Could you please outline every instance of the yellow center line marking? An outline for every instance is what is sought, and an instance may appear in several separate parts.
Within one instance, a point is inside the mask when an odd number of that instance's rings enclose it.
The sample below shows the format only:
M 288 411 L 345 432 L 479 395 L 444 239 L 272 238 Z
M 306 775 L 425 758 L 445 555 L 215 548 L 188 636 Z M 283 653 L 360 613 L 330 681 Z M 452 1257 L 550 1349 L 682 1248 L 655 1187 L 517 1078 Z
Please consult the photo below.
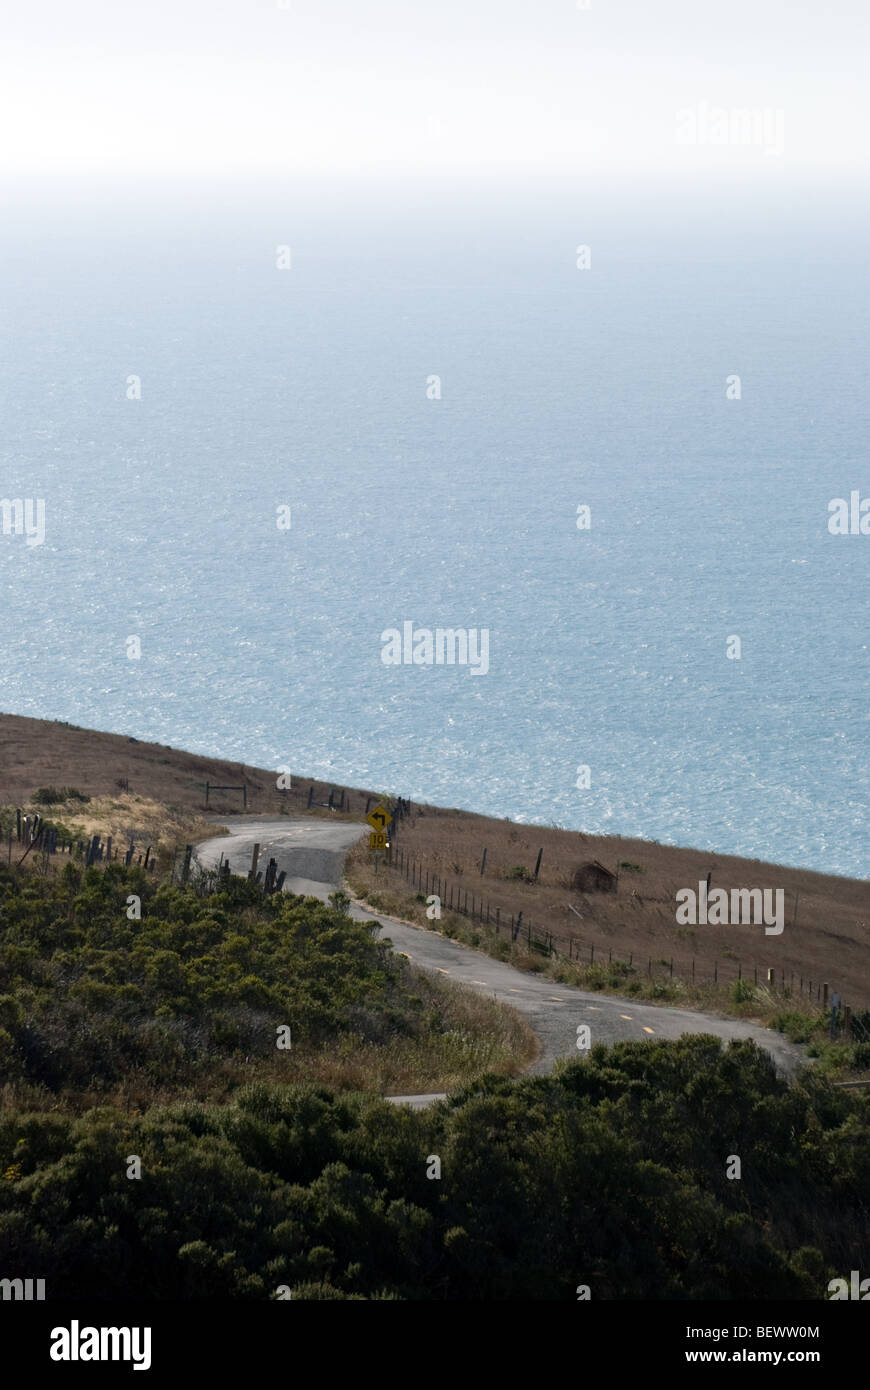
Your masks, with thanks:
M 587 1008 L 594 1011 L 601 1011 L 599 1007 L 599 1006 L 586 1005 Z
M 644 1026 L 644 1031 L 650 1034 L 654 1034 L 654 1030 L 648 1027 Z
M 551 996 L 548 998 L 557 1002 L 564 1002 L 564 997 L 558 996 Z
M 512 987 L 509 987 L 509 992 L 521 992 L 520 990 Z
M 479 985 L 484 985 L 484 986 L 488 983 L 480 980 L 471 980 L 471 983 L 475 983 Z
M 632 1021 L 632 1016 L 624 1015 L 620 1015 L 621 1018 L 627 1020 Z
M 449 973 L 449 971 L 445 969 L 440 967 L 436 967 L 436 971 L 437 970 L 441 973 L 445 973 L 445 974 Z

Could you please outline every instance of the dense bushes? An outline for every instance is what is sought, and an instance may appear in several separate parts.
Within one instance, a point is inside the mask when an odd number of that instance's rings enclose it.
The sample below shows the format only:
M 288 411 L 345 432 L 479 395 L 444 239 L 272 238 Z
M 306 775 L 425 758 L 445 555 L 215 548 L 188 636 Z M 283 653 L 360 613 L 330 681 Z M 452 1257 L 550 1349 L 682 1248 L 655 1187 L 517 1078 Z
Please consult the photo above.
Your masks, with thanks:
M 428 1022 L 423 1000 L 412 998 L 401 978 L 402 963 L 337 905 L 279 895 L 265 899 L 258 887 L 238 878 L 205 895 L 179 886 L 158 886 L 139 868 L 113 864 L 104 870 L 68 864 L 56 879 L 29 879 L 0 868 L 0 1073 L 1 1079 L 59 1090 L 104 1089 L 139 1072 L 155 1087 L 177 1085 L 231 1059 L 275 1059 L 277 1027 L 290 1026 L 294 1055 L 350 1032 L 362 1044 L 423 1032 Z
M 39 805 L 57 805 L 72 801 L 87 803 L 91 800 L 90 796 L 81 792 L 76 788 L 69 786 L 60 789 L 49 786 L 38 788 L 33 795 L 33 803 Z
M 269 897 L 243 879 L 185 887 L 157 885 L 140 869 L 111 863 L 105 870 L 67 864 L 57 877 L 29 877 L 0 867 L 0 1082 L 7 1082 L 0 1118 L 0 1269 L 5 1277 L 47 1277 L 49 1297 L 270 1298 L 284 1284 L 299 1298 L 572 1299 L 587 1284 L 594 1299 L 825 1298 L 828 1280 L 867 1267 L 870 1115 L 866 1101 L 808 1072 L 790 1088 L 756 1044 L 702 1037 L 593 1047 L 587 1059 L 517 1083 L 491 1075 L 451 1093 L 449 1101 L 420 1112 L 313 1084 L 240 1084 L 260 1059 L 263 1075 L 286 1080 L 299 1053 L 355 1054 L 405 1036 L 459 1047 L 457 1073 L 465 1076 L 478 1038 L 456 1003 L 434 996 L 422 978 L 410 993 L 408 967 L 345 913 L 343 901 Z M 236 1065 L 224 1106 L 187 1098 L 209 1094 L 202 1079 Z M 132 1073 L 147 1077 L 146 1104 L 116 1104 Z M 291 1025 L 294 1049 L 269 1073 L 279 1025 Z M 173 1104 L 150 1104 L 155 1091 L 173 1096 Z
M 697 1038 L 600 1048 L 552 1076 L 514 1083 L 490 1077 L 428 1111 L 411 1111 L 358 1095 L 339 1097 L 319 1088 L 250 1086 L 225 1107 L 179 1104 L 136 1116 L 98 1109 L 76 1119 L 49 1114 L 9 1116 L 0 1121 L 0 1268 L 48 1275 L 49 1295 L 273 1298 L 279 1285 L 290 1285 L 296 1298 L 575 1299 L 577 1285 L 588 1284 L 593 1298 L 825 1298 L 828 1279 L 866 1265 L 870 1139 L 864 1103 L 808 1078 L 789 1090 L 753 1043 Z M 729 1154 L 742 1158 L 741 1179 L 725 1176 Z M 141 1179 L 126 1177 L 130 1155 L 142 1158 Z M 441 1178 L 428 1177 L 437 1156 Z

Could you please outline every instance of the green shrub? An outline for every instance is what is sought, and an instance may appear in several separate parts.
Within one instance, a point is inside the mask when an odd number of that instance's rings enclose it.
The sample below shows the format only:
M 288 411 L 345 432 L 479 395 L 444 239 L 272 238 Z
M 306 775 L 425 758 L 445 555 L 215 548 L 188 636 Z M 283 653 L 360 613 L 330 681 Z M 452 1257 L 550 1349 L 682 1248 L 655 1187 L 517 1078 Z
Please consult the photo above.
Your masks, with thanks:
M 756 991 L 750 982 L 742 978 L 733 982 L 729 992 L 729 996 L 733 1004 L 738 1005 L 749 1002 L 755 998 Z
M 138 1114 L 94 1107 L 80 1116 L 0 1111 L 0 1268 L 50 1267 L 56 1284 L 82 1299 L 274 1299 L 285 1285 L 296 1299 L 535 1302 L 573 1300 L 580 1270 L 592 1270 L 599 1297 L 619 1301 L 819 1300 L 825 1297 L 832 1269 L 859 1268 L 869 1243 L 870 1121 L 865 1103 L 811 1073 L 789 1086 L 754 1042 L 696 1036 L 594 1046 L 585 1057 L 517 1083 L 490 1075 L 453 1091 L 448 1103 L 416 1111 L 311 1085 L 246 1085 L 225 1107 L 180 1101 Z M 738 1185 L 714 1177 L 735 1147 L 753 1155 Z M 142 1155 L 148 1197 L 124 1175 L 130 1153 Z M 442 1158 L 442 1181 L 427 1182 L 427 1154 Z
M 782 1010 L 776 1014 L 770 1022 L 770 1026 L 786 1034 L 790 1041 L 799 1044 L 807 1043 L 812 1037 L 815 1026 L 813 1019 L 804 1014 L 794 1010 Z
M 214 874 L 185 887 L 156 884 L 141 868 L 114 862 L 103 870 L 66 864 L 60 874 L 42 879 L 0 865 L 0 1027 L 6 1030 L 3 1073 L 51 1091 L 110 1088 L 141 1072 L 156 1086 L 173 1086 L 208 1076 L 215 1059 L 242 1052 L 254 1064 L 274 1061 L 276 1027 L 290 1024 L 294 1048 L 318 1048 L 352 1034 L 362 1046 L 397 1036 L 423 1036 L 422 1007 L 408 1002 L 402 963 L 365 923 L 352 921 L 340 896 L 330 905 L 285 894 L 265 899 L 259 887 L 239 877 L 218 885 Z M 130 892 L 142 898 L 142 920 L 131 924 L 125 913 Z
M 83 803 L 91 802 L 90 796 L 79 791 L 72 787 L 59 788 L 49 787 L 39 787 L 33 794 L 33 803 L 39 805 L 52 805 L 61 804 L 73 800 Z
M 650 994 L 653 999 L 672 1000 L 679 996 L 679 989 L 673 984 L 669 982 L 657 981 L 652 984 Z
M 66 799 L 64 793 L 56 788 L 52 787 L 40 787 L 34 792 L 32 800 L 36 805 L 53 805 L 63 803 Z

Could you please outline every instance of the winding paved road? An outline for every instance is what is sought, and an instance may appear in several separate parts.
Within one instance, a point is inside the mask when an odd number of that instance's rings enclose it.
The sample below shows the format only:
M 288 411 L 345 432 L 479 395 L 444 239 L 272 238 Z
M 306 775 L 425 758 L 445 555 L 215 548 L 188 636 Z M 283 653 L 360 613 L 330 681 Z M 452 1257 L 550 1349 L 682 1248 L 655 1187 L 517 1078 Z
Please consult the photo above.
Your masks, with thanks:
M 441 935 L 380 915 L 354 902 L 350 910 L 352 918 L 383 923 L 382 937 L 424 969 L 443 974 L 463 986 L 489 994 L 521 1011 L 541 1042 L 541 1053 L 529 1070 L 533 1075 L 548 1072 L 557 1058 L 577 1058 L 577 1026 L 589 1025 L 592 1042 L 611 1043 L 622 1039 L 676 1038 L 686 1033 L 712 1034 L 724 1039 L 750 1037 L 771 1054 L 780 1073 L 791 1077 L 806 1060 L 804 1052 L 774 1031 L 741 1021 L 585 991 L 521 971 Z M 227 835 L 200 843 L 196 856 L 205 867 L 216 867 L 223 853 L 235 873 L 248 873 L 254 842 L 260 842 L 259 867 L 264 870 L 271 856 L 286 873 L 285 890 L 314 896 L 324 901 L 342 884 L 345 853 L 367 829 L 356 824 L 313 818 L 234 819 Z M 393 1101 L 419 1105 L 429 1103 L 435 1096 L 390 1097 Z

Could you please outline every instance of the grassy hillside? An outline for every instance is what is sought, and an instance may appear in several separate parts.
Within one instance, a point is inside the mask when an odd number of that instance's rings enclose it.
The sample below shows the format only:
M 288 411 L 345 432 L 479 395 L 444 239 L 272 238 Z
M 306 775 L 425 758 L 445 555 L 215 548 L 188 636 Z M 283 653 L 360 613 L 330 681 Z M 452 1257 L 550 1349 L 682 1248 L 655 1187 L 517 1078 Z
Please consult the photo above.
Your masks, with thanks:
M 118 817 L 135 817 L 142 802 L 168 807 L 180 822 L 203 834 L 215 832 L 199 824 L 207 809 L 210 814 L 231 815 L 243 813 L 243 798 L 238 792 L 212 792 L 206 809 L 205 784 L 247 787 L 247 812 L 272 815 L 306 808 L 309 787 L 314 789 L 314 803 L 325 801 L 331 784 L 294 774 L 291 790 L 283 792 L 277 788 L 278 770 L 258 769 L 245 764 L 193 754 L 129 736 L 83 729 L 66 723 L 0 714 L 0 805 L 27 807 L 40 786 L 73 787 L 95 799 L 116 803 Z M 360 818 L 368 793 L 357 790 L 351 810 Z M 99 829 L 107 828 L 104 818 Z
M 380 863 L 376 879 L 372 857 L 363 843 L 348 858 L 348 878 L 355 891 L 382 910 L 426 924 L 424 898 L 438 879 L 455 902 L 479 905 L 482 898 L 492 926 L 498 909 L 503 924 L 518 916 L 551 935 L 562 968 L 571 960 L 606 971 L 608 960 L 633 963 L 635 976 L 659 982 L 661 999 L 678 998 L 667 986 L 672 977 L 686 984 L 692 981 L 692 961 L 697 984 L 757 979 L 763 985 L 773 968 L 778 998 L 790 994 L 796 1000 L 821 997 L 825 982 L 855 1009 L 870 1005 L 870 883 L 696 850 L 670 847 L 651 842 L 516 824 L 439 808 L 417 807 L 394 828 L 392 851 L 393 865 Z M 762 925 L 679 925 L 676 920 L 676 892 L 705 880 L 710 871 L 712 888 L 780 888 L 784 891 L 785 923 L 782 935 L 766 935 Z M 597 860 L 619 877 L 616 892 L 580 891 L 572 885 L 574 873 L 584 863 Z M 703 998 L 698 990 L 681 995 L 683 1003 Z M 398 869 L 399 858 L 413 869 L 409 879 Z M 459 933 L 463 919 L 445 914 Z M 538 880 L 533 881 L 539 850 L 543 850 Z M 484 847 L 487 852 L 484 873 L 480 871 Z
M 712 978 L 715 963 L 728 983 L 738 975 L 766 980 L 769 967 L 798 994 L 801 979 L 815 988 L 825 982 L 855 1007 L 870 1007 L 870 882 L 775 866 L 760 861 L 618 837 L 599 837 L 552 827 L 531 827 L 451 809 L 414 804 L 412 817 L 392 827 L 394 844 L 426 870 L 500 908 L 503 918 L 520 913 L 551 934 L 562 956 L 578 952 L 584 963 L 592 948 L 599 963 L 611 953 L 614 959 L 673 964 L 677 976 L 690 977 L 693 958 L 698 979 Z M 331 784 L 308 780 L 303 769 L 294 769 L 290 792 L 277 790 L 277 772 L 195 755 L 121 736 L 51 722 L 0 714 L 0 806 L 28 806 L 40 785 L 73 786 L 97 800 L 51 810 L 52 818 L 122 837 L 132 827 L 143 842 L 156 833 L 166 845 L 216 832 L 206 817 L 204 782 L 246 785 L 249 814 L 305 813 L 311 788 L 316 815 L 346 815 L 362 821 L 367 797 L 384 789 L 346 788 L 347 813 L 322 811 Z M 785 891 L 786 925 L 781 937 L 766 936 L 760 926 L 677 926 L 674 897 L 679 888 L 696 886 L 710 871 L 713 887 L 771 887 Z M 396 874 L 383 873 L 375 886 L 370 855 L 363 844 L 352 858 L 353 879 L 361 891 L 390 892 L 411 916 L 415 897 Z M 573 872 L 584 862 L 597 859 L 619 876 L 617 893 L 581 893 L 571 887 Z M 242 813 L 241 797 L 235 793 L 219 793 L 210 798 L 210 811 L 226 816 Z M 516 876 L 518 870 L 530 878 L 540 849 L 543 855 L 537 884 Z M 483 848 L 488 849 L 485 874 L 478 873 Z
M 575 1300 L 582 1285 L 597 1299 L 824 1299 L 830 1281 L 860 1267 L 868 1239 L 870 1101 L 806 1072 L 789 1087 L 755 1046 L 703 1037 L 593 1049 L 588 1059 L 559 1065 L 549 1077 L 514 1079 L 535 1053 L 535 1041 L 513 1011 L 423 975 L 348 916 L 340 893 L 327 905 L 204 873 L 185 886 L 121 861 L 91 867 L 63 858 L 8 867 L 0 856 L 0 1262 L 6 1278 L 48 1271 L 48 1297 L 275 1298 L 288 1288 L 296 1299 Z M 711 868 L 709 855 L 531 828 L 431 807 L 417 807 L 393 829 L 393 854 L 416 855 L 418 870 L 456 879 L 558 934 L 570 902 L 600 937 L 630 949 L 633 939 L 662 955 L 675 946 L 668 894 Z M 27 809 L 40 787 L 76 789 L 48 811 L 60 826 L 96 824 L 102 833 L 192 838 L 213 828 L 204 818 L 203 781 L 244 779 L 254 813 L 306 808 L 308 783 L 282 797 L 269 774 L 86 731 L 3 717 L 1 804 Z M 806 919 L 763 951 L 819 948 L 817 969 L 836 983 L 838 961 L 860 969 L 868 885 L 718 858 L 718 882 L 793 884 L 807 897 Z M 422 917 L 421 895 L 394 867 L 373 874 L 364 848 L 349 866 L 363 888 Z M 625 860 L 616 895 L 577 895 L 570 882 L 577 859 Z M 389 1106 L 373 1092 L 451 1089 L 449 1100 L 423 1112 Z M 540 846 L 545 851 L 538 884 L 527 881 Z M 586 968 L 530 958 L 528 968 Z M 365 794 L 356 790 L 348 814 L 361 818 Z M 743 1166 L 739 1182 L 726 1169 L 736 1155 Z

